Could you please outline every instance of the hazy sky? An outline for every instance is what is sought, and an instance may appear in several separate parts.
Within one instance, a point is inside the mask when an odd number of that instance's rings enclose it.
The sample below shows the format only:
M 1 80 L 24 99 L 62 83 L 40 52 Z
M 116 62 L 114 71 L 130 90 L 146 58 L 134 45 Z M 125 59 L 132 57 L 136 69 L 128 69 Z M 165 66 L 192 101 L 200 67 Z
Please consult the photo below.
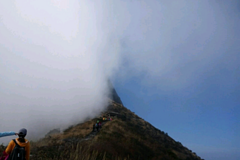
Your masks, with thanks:
M 225 153 L 231 155 L 233 159 L 240 155 L 239 122 L 239 107 L 240 102 L 239 83 L 240 20 L 239 9 L 240 5 L 239 1 L 184 1 L 159 1 L 155 0 L 145 1 L 140 0 L 124 1 L 116 0 L 92 1 L 68 0 L 17 1 L 10 0 L 6 1 L 1 0 L 0 11 L 0 105 L 1 109 L 0 124 L 1 131 L 10 130 L 17 130 L 23 126 L 29 129 L 29 138 L 45 134 L 50 128 L 65 127 L 69 124 L 76 123 L 88 117 L 92 117 L 104 108 L 107 102 L 105 97 L 107 93 L 106 80 L 110 76 L 125 105 L 158 128 L 168 133 L 173 138 L 194 151 L 203 158 L 211 160 L 213 153 Z M 7 142 L 9 138 L 2 138 L 1 142 Z

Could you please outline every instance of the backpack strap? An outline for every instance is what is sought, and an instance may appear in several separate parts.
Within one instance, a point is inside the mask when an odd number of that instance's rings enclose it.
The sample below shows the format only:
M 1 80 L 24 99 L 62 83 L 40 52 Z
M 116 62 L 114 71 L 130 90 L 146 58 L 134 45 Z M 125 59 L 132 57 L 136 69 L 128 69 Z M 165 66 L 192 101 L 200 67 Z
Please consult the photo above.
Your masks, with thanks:
M 14 143 L 18 146 L 16 147 L 22 147 L 20 146 L 19 145 L 16 141 L 17 140 L 13 139 Z

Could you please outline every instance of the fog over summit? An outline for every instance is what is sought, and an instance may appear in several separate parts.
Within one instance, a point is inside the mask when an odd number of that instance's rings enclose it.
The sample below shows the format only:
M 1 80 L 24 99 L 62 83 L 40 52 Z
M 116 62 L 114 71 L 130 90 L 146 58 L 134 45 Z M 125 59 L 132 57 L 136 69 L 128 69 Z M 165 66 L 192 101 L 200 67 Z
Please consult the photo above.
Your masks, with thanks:
M 1 109 L 0 124 L 1 130 L 17 130 L 25 126 L 29 131 L 29 138 L 39 137 L 51 129 L 58 127 L 64 128 L 70 124 L 76 123 L 88 117 L 93 117 L 106 106 L 108 90 L 107 83 L 108 78 L 114 79 L 119 78 L 121 82 L 134 76 L 139 77 L 143 84 L 156 87 L 167 93 L 173 90 L 180 90 L 201 82 L 205 79 L 213 76 L 216 83 L 228 89 L 229 93 L 235 87 L 230 85 L 225 85 L 226 80 L 233 84 L 237 81 L 231 76 L 213 75 L 220 72 L 224 63 L 224 71 L 230 71 L 236 68 L 239 57 L 235 51 L 239 49 L 238 45 L 239 25 L 239 17 L 235 13 L 236 9 L 234 2 L 229 3 L 225 2 L 179 1 L 172 3 L 165 1 L 107 1 L 76 1 L 59 0 L 25 1 L 2 1 L 0 8 L 0 105 Z
M 116 59 L 115 53 L 118 47 L 112 41 L 111 46 L 107 46 L 108 37 L 101 35 L 105 32 L 100 32 L 96 25 L 96 20 L 94 16 L 93 8 L 86 6 L 85 2 L 71 1 L 43 1 L 39 2 L 25 1 L 23 2 L 13 1 L 4 2 L 5 7 L 1 7 L 1 36 L 0 73 L 1 77 L 0 88 L 1 122 L 1 130 L 17 130 L 22 127 L 28 128 L 29 132 L 29 137 L 35 137 L 42 136 L 45 132 L 54 127 L 59 127 L 63 128 L 67 126 L 81 121 L 88 117 L 93 117 L 98 113 L 106 106 L 108 90 L 107 85 L 107 79 L 111 76 L 114 66 L 110 63 Z

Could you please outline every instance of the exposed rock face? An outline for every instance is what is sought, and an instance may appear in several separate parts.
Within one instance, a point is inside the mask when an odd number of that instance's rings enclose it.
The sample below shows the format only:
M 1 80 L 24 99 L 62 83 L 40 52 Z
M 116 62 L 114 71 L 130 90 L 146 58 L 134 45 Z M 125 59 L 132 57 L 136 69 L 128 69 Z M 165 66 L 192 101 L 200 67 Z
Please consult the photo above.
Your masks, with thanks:
M 123 104 L 115 89 L 112 84 L 110 80 L 108 80 L 108 84 L 110 91 L 109 98 L 116 102 L 120 104 Z

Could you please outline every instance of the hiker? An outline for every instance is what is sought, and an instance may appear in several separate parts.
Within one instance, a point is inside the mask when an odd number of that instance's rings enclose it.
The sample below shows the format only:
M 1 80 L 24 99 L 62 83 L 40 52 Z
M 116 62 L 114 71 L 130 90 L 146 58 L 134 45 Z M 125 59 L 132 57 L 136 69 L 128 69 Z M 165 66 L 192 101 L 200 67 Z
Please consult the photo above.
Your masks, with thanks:
M 98 132 L 99 129 L 99 125 L 100 124 L 96 123 L 96 128 Z
M 27 130 L 25 128 L 21 128 L 23 129 L 20 129 L 18 134 L 19 138 L 14 139 L 10 141 L 5 151 L 4 150 L 4 155 L 9 156 L 8 159 L 9 160 L 15 159 L 19 157 L 25 160 L 29 160 L 30 154 L 30 143 L 25 137 L 27 134 Z
M 99 123 L 99 129 L 103 128 L 102 127 L 102 125 L 100 121 Z
M 10 132 L 0 132 L 0 137 L 10 136 L 14 135 L 18 135 L 19 134 L 12 131 L 8 131 Z
M 95 124 L 93 124 L 93 133 L 95 130 Z

